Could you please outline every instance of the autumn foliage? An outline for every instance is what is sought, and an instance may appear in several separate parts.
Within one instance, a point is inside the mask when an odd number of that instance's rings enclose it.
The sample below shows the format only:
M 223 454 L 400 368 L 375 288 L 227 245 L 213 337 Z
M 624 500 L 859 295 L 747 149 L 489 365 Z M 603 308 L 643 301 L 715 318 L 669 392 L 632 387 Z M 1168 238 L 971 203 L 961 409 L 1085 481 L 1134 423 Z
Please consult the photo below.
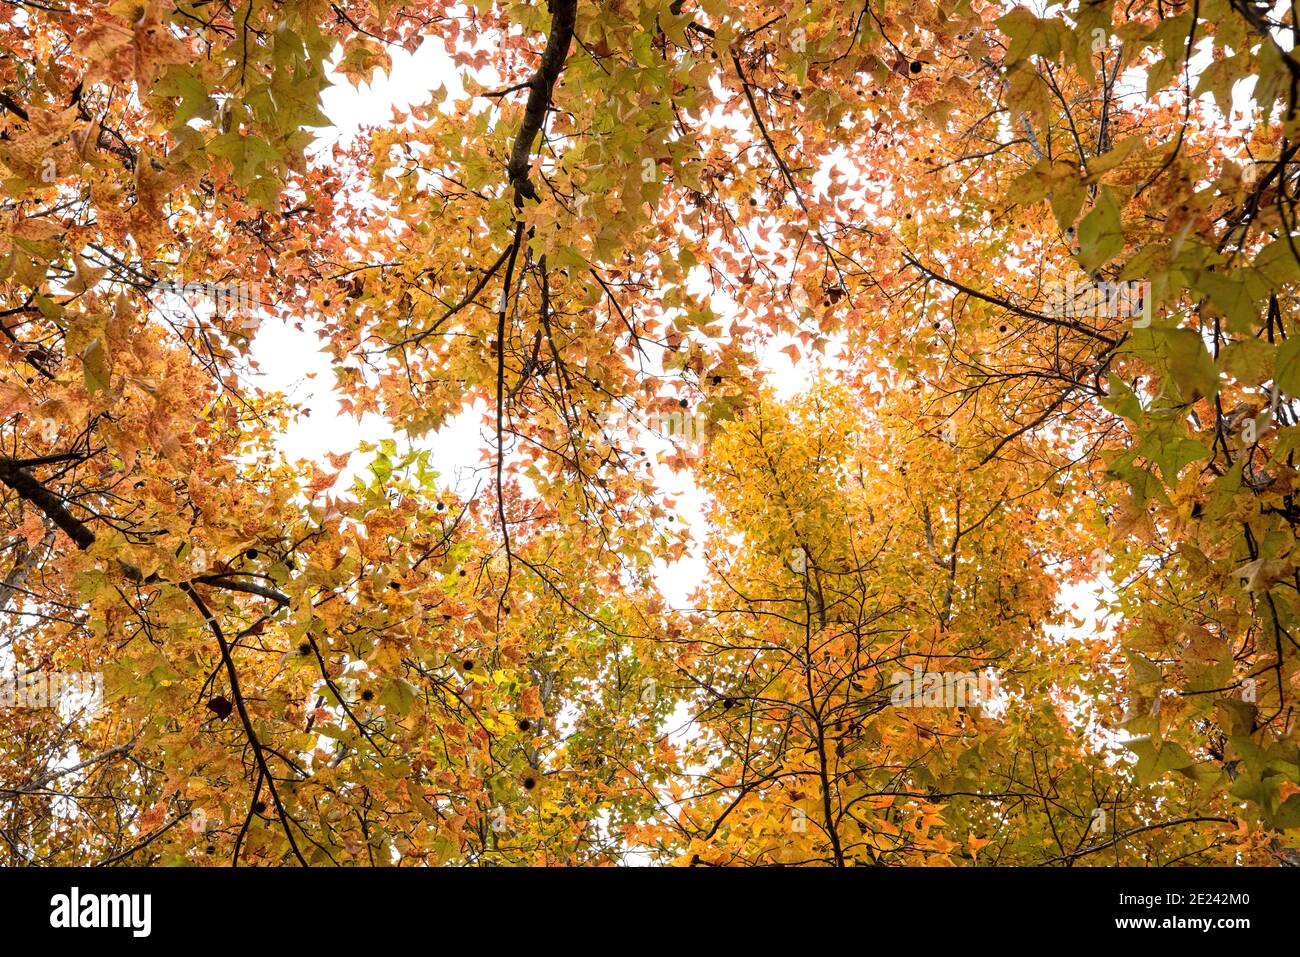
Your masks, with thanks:
M 1019 865 L 1300 863 L 1300 470 L 1299 60 L 1294 10 L 1241 0 L 879 3 L 664 0 L 509 2 L 17 0 L 0 9 L 0 678 L 101 673 L 103 700 L 0 709 L 0 863 L 346 864 Z M 286 323 L 319 339 L 345 415 L 383 421 L 398 435 L 306 461 L 288 456 L 279 438 L 312 411 L 259 377 L 258 336 Z M 414 105 L 376 114 L 360 136 L 323 143 L 328 87 L 366 84 L 401 57 L 435 51 L 455 63 Z M 480 468 L 468 483 L 438 472 L 450 426 L 469 419 L 484 435 Z M 996 676 L 996 690 L 953 702 L 951 675 Z M 674 573 L 694 588 L 686 607 L 663 592 Z

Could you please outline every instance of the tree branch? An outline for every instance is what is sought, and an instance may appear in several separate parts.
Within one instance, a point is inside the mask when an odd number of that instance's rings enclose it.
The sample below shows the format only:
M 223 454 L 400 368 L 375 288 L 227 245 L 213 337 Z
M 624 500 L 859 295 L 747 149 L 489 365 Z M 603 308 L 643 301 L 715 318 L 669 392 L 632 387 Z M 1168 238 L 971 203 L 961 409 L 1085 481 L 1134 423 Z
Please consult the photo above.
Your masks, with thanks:
M 524 198 L 537 200 L 538 196 L 529 178 L 530 154 L 533 142 L 544 123 L 550 104 L 554 85 L 564 65 L 573 37 L 576 19 L 577 0 L 550 0 L 552 16 L 551 31 L 537 71 L 527 85 L 530 89 L 523 120 L 513 145 L 508 166 L 509 179 L 515 190 L 516 206 L 522 206 Z

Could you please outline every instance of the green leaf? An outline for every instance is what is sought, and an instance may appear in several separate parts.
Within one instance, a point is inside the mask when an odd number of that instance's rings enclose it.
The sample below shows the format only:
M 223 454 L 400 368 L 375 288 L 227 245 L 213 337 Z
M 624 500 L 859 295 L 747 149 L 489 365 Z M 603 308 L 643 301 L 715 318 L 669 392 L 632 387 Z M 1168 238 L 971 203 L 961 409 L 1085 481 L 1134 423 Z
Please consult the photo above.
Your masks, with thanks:
M 1253 332 L 1256 319 L 1256 301 L 1251 295 L 1244 278 L 1231 277 L 1207 270 L 1200 273 L 1195 280 L 1197 289 L 1207 294 L 1213 304 L 1227 317 L 1229 330 L 1245 335 Z
M 1276 811 L 1269 815 L 1271 825 L 1276 828 L 1285 829 L 1300 827 L 1300 794 L 1292 794 L 1287 800 L 1280 805 Z
M 1171 485 L 1175 484 L 1183 467 L 1191 462 L 1210 456 L 1210 451 L 1199 442 L 1185 437 L 1170 436 L 1163 430 L 1149 432 L 1139 447 L 1140 453 L 1158 465 L 1167 484 Z
M 1292 396 L 1300 395 L 1300 336 L 1293 336 L 1282 343 L 1277 349 L 1274 358 L 1274 368 L 1273 377 L 1280 389 Z
M 1121 140 L 1113 149 L 1099 157 L 1092 159 L 1088 162 L 1088 183 L 1096 183 L 1103 174 L 1119 166 L 1136 149 L 1144 145 L 1144 139 L 1138 135 Z
M 92 396 L 100 391 L 109 389 L 111 375 L 111 366 L 106 352 L 100 339 L 96 338 L 88 344 L 82 355 L 84 377 L 88 393 Z
M 1160 353 L 1165 359 L 1165 367 L 1184 402 L 1213 398 L 1218 391 L 1219 383 L 1218 372 L 1200 334 L 1190 329 L 1149 329 Z
M 1180 746 L 1169 742 L 1157 743 L 1148 738 L 1141 738 L 1126 742 L 1124 746 L 1134 753 L 1138 759 L 1134 772 L 1139 784 L 1148 785 L 1169 771 L 1179 771 L 1192 766 L 1197 762 Z
M 1226 696 L 1218 699 L 1215 703 L 1218 724 L 1231 736 L 1248 734 L 1255 728 L 1256 706 L 1239 698 Z
M 1300 245 L 1300 237 L 1292 236 L 1282 236 L 1265 247 L 1256 257 L 1254 263 L 1255 269 L 1265 277 L 1273 288 L 1279 290 L 1291 283 L 1300 282 L 1300 263 L 1297 259 L 1297 249 Z
M 1218 363 L 1220 368 L 1245 386 L 1259 386 L 1275 376 L 1273 369 L 1275 363 L 1272 346 L 1252 337 L 1232 342 L 1221 351 Z M 1290 361 L 1294 363 L 1295 358 L 1300 358 L 1300 347 L 1298 347 Z M 1300 377 L 1300 365 L 1297 365 L 1292 374 Z
M 210 103 L 209 91 L 196 71 L 197 67 L 182 67 L 174 64 L 168 70 L 165 76 L 156 83 L 153 89 L 153 93 L 169 97 L 179 97 L 181 102 L 175 107 L 174 128 L 184 127 L 194 116 L 205 115 Z
M 1131 487 L 1135 505 L 1141 506 L 1153 498 L 1163 502 L 1168 502 L 1168 497 L 1159 478 L 1150 470 L 1137 466 L 1135 462 L 1135 450 L 1129 450 L 1117 454 L 1112 452 L 1107 468 L 1106 476 L 1125 482 Z
M 1243 74 L 1251 72 L 1246 53 L 1238 53 L 1207 64 L 1202 68 L 1200 79 L 1193 93 L 1194 98 L 1200 99 L 1206 91 L 1212 94 L 1220 110 L 1226 115 L 1230 113 L 1232 108 L 1232 87 Z
M 1087 272 L 1092 273 L 1120 253 L 1124 246 L 1119 209 L 1110 190 L 1104 188 L 1100 191 L 1097 204 L 1080 223 L 1078 232 L 1079 250 L 1078 257 Z
M 1136 394 L 1119 377 L 1112 373 L 1108 378 L 1110 393 L 1098 400 L 1102 407 L 1113 413 L 1128 419 L 1135 423 L 1140 423 L 1143 412 L 1141 403 Z
M 1126 653 L 1132 669 L 1135 682 L 1140 686 L 1157 685 L 1161 682 L 1161 671 L 1160 667 L 1138 652 L 1130 651 Z
M 412 685 L 400 679 L 395 679 L 378 695 L 378 702 L 399 715 L 406 715 L 417 696 L 417 691 Z
M 1174 769 L 1179 773 L 1197 783 L 1203 795 L 1209 794 L 1213 789 L 1225 776 L 1223 769 L 1212 762 L 1202 762 L 1185 767 Z
M 997 26 L 1010 40 L 1005 58 L 1008 65 L 1038 54 L 1053 60 L 1061 54 L 1065 40 L 1072 35 L 1064 22 L 1058 18 L 1040 19 L 1024 7 L 1017 7 L 996 21 Z

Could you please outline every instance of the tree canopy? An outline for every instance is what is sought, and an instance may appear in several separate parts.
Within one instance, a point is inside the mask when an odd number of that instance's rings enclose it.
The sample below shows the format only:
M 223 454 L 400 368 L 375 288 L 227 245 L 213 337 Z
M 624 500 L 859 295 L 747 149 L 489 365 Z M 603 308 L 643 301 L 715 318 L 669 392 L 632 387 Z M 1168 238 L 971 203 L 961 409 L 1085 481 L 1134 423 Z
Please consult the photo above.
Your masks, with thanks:
M 698 0 L 419 0 L 6 0 L 0 3 L 0 656 L 3 678 L 102 673 L 102 701 L 0 709 L 0 861 L 11 864 L 1300 864 L 1300 471 L 1300 220 L 1300 25 L 1293 7 L 1241 0 L 790 2 Z M 252 350 L 272 322 L 318 336 L 345 415 L 385 420 L 397 433 L 341 455 L 295 460 L 278 440 L 311 410 L 261 381 Z M 326 147 L 325 91 L 389 71 L 397 52 L 449 56 L 457 84 L 430 75 L 427 98 Z M 451 483 L 435 464 L 449 424 L 468 417 L 487 435 L 475 484 Z M 704 571 L 686 608 L 662 593 L 663 570 L 693 556 Z

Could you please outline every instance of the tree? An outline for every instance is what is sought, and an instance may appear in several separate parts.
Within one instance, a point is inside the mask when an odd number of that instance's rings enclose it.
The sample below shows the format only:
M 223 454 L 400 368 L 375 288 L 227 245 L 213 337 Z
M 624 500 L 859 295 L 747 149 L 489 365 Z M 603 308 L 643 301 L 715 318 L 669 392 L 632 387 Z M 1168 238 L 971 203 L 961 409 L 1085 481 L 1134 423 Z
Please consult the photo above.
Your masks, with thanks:
M 1297 24 L 1238 0 L 1064 4 L 1047 11 L 967 0 L 912 5 L 632 0 L 611 3 L 117 2 L 0 5 L 0 156 L 6 195 L 0 240 L 1 662 L 16 674 L 103 672 L 100 709 L 0 710 L 0 832 L 8 861 L 63 863 L 914 863 L 1295 862 L 1300 795 L 1295 729 L 1297 572 L 1291 312 L 1300 270 L 1294 227 L 1296 58 L 1278 38 Z M 288 461 L 275 438 L 307 410 L 256 385 L 249 348 L 271 316 L 319 334 L 347 413 L 382 415 L 404 434 L 338 459 Z M 463 83 L 327 152 L 310 152 L 330 83 L 362 82 L 427 41 L 447 50 Z M 710 496 L 698 609 L 669 608 L 652 574 L 693 547 L 684 512 L 664 489 L 675 470 Z M 430 464 L 441 426 L 469 410 L 490 434 L 479 488 L 451 489 Z M 976 702 L 927 704 L 931 677 L 994 669 L 1001 690 Z M 765 381 L 780 352 L 821 371 L 804 396 L 783 400 Z M 1096 577 L 1115 585 L 1096 622 L 1068 605 Z
M 1140 787 L 1129 767 L 1098 742 L 1095 717 L 1075 689 L 1090 684 L 1102 643 L 1058 633 L 1071 616 L 1055 603 L 1064 577 L 1057 566 L 1081 545 L 1076 527 L 1082 499 L 1005 470 L 995 478 L 1010 488 L 981 488 L 995 475 L 966 467 L 962 455 L 940 439 L 920 437 L 904 448 L 855 432 L 872 415 L 839 389 L 782 404 L 769 400 L 711 447 L 707 482 L 716 504 L 716 596 L 679 656 L 680 668 L 695 696 L 705 752 L 715 754 L 682 815 L 697 822 L 691 854 L 711 863 L 1044 863 L 1076 860 L 1105 850 L 1107 862 L 1214 860 L 1231 813 L 1171 787 Z M 1157 842 L 1115 838 L 1135 826 L 1150 832 L 1202 824 L 1187 834 L 1160 833 Z

